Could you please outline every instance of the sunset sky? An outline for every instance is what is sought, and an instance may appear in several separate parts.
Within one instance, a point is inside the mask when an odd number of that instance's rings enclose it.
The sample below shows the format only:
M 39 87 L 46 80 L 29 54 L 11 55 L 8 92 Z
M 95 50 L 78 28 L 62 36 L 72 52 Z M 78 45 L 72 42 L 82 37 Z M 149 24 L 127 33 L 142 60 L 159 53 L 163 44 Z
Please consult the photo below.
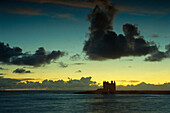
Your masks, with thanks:
M 106 0 L 0 0 L 0 76 L 5 78 L 18 79 L 26 79 L 36 81 L 42 81 L 46 79 L 53 80 L 62 80 L 67 81 L 68 79 L 79 79 L 82 77 L 87 77 L 91 76 L 93 81 L 100 83 L 105 80 L 109 81 L 115 79 L 118 85 L 137 84 L 141 82 L 156 84 L 161 84 L 170 82 L 170 12 L 170 0 L 112 0 L 112 3 L 108 2 L 102 2 Z M 127 38 L 127 49 L 129 47 L 128 44 L 135 45 L 132 51 L 128 49 L 123 52 L 122 48 L 117 49 L 120 41 L 116 40 L 118 44 L 116 46 L 109 48 L 109 42 L 96 41 L 96 37 L 101 33 L 97 34 L 100 31 L 108 31 L 112 33 L 114 31 L 117 35 L 122 34 L 123 38 Z M 107 24 L 110 28 L 103 29 L 105 18 L 101 18 L 101 20 L 97 20 L 96 14 L 101 12 L 110 19 L 111 22 Z M 135 42 L 137 37 L 138 38 L 145 41 L 138 47 L 137 41 L 132 44 L 128 41 L 128 37 L 132 37 Z M 104 7 L 109 4 L 112 4 L 111 10 L 112 14 Z M 109 37 L 112 34 L 104 34 L 101 39 Z M 102 24 L 102 28 L 101 28 L 95 24 Z M 99 8 L 94 9 L 97 4 Z M 89 18 L 88 18 L 87 14 L 91 14 Z M 123 25 L 125 25 L 125 30 L 123 30 Z M 130 36 L 125 34 L 130 32 Z M 43 54 L 43 56 L 38 56 L 39 54 Z M 127 30 L 135 30 L 133 32 Z M 140 35 L 136 32 L 140 31 Z M 36 50 L 38 54 L 34 54 Z M 145 49 L 148 49 L 145 53 Z M 148 47 L 143 47 L 143 45 Z

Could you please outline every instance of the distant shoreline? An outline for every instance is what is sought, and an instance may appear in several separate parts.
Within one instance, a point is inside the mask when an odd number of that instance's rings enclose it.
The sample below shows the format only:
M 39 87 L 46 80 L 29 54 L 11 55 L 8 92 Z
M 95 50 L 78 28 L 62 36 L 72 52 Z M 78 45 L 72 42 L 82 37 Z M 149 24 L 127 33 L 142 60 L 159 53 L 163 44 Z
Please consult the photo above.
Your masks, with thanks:
M 170 94 L 170 89 L 169 91 L 165 90 L 166 91 L 154 90 L 118 90 L 113 92 L 101 91 L 97 90 L 93 90 L 93 91 L 77 92 L 74 94 Z

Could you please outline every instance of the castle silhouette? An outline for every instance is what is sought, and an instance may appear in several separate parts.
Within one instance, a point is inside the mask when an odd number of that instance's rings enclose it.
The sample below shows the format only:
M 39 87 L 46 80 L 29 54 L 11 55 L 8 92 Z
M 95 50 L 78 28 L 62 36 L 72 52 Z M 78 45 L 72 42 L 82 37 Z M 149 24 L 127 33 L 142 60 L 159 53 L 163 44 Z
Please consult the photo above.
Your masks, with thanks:
M 111 83 L 104 81 L 103 82 L 103 88 L 97 89 L 98 90 L 93 90 L 81 92 L 76 92 L 76 94 L 170 94 L 170 93 L 169 89 L 168 91 L 154 90 L 156 91 L 152 90 L 116 90 L 116 83 L 114 80 L 114 84 L 112 80 Z
M 116 90 L 116 84 L 114 80 L 114 84 L 112 80 L 110 84 L 107 80 L 107 82 L 105 81 L 103 81 L 103 90 L 109 92 L 115 92 Z

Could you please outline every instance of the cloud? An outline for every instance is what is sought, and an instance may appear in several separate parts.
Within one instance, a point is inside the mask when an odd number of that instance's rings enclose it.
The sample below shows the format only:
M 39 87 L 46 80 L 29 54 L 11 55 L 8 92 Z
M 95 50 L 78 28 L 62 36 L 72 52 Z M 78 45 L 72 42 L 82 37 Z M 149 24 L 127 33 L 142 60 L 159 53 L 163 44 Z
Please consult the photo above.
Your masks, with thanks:
M 89 28 L 90 32 L 89 38 L 85 43 L 83 50 L 89 58 L 89 59 L 94 60 L 100 60 L 115 59 L 127 56 L 141 56 L 153 53 L 153 52 L 158 50 L 158 49 L 156 45 L 152 45 L 148 42 L 144 40 L 142 36 L 140 36 L 140 32 L 138 30 L 137 26 L 131 24 L 127 24 L 123 25 L 123 29 L 124 35 L 120 34 L 121 35 L 117 35 L 114 31 L 113 33 L 113 21 L 117 11 L 112 4 L 106 2 L 106 3 L 102 5 L 105 5 L 105 9 L 101 9 L 100 6 L 96 6 L 93 10 L 88 16 L 88 20 L 91 24 Z
M 69 14 L 56 14 L 56 16 L 51 16 L 54 17 L 65 18 L 73 20 L 77 20 L 73 15 Z
M 152 34 L 152 38 L 158 38 L 161 37 L 157 34 Z
M 158 50 L 156 51 L 146 58 L 145 57 L 145 61 L 149 61 L 152 62 L 157 61 L 161 61 L 166 58 L 170 58 L 170 44 L 165 46 L 166 51 L 164 52 Z
M 133 61 L 133 59 L 121 59 L 123 60 L 119 60 L 122 61 Z
M 9 70 L 2 67 L 0 67 L 0 70 Z
M 19 0 L 22 1 L 29 2 L 44 3 L 58 4 L 71 6 L 76 7 L 90 8 L 94 8 L 96 5 L 100 5 L 107 1 L 107 2 L 111 0 Z M 134 12 L 132 13 L 137 14 L 141 16 L 143 15 L 146 16 L 143 13 L 153 14 L 165 14 L 169 12 L 170 10 L 170 9 L 165 7 L 166 8 L 160 7 L 162 8 L 154 8 L 142 6 L 135 6 L 132 4 L 131 6 L 130 4 L 126 5 L 121 5 L 120 6 L 121 0 L 119 4 L 117 3 L 116 2 L 115 7 L 118 11 L 125 12 Z M 148 3 L 148 1 L 144 1 L 144 3 Z M 138 13 L 142 13 L 143 14 L 141 14 Z M 156 2 L 155 0 L 154 2 Z
M 0 89 L 5 89 L 14 88 L 17 84 L 17 83 L 21 81 L 22 80 L 15 79 L 5 78 L 0 76 Z
M 4 43 L 0 42 L 0 62 L 4 63 L 5 64 L 23 65 L 27 65 L 36 67 L 52 63 L 50 62 L 60 58 L 61 57 L 65 55 L 65 52 L 59 51 L 61 50 L 49 52 L 45 51 L 46 50 L 42 47 L 41 47 L 37 50 L 36 50 L 34 54 L 29 54 L 28 52 L 24 53 L 22 53 L 22 49 L 18 47 L 12 47 L 14 48 L 9 47 L 9 44 L 5 45 Z
M 17 73 L 22 74 L 26 73 L 30 73 L 32 72 L 28 70 L 27 72 L 26 70 L 21 68 L 22 69 L 18 68 L 17 69 L 13 71 L 13 73 Z
M 70 60 L 74 61 L 77 61 L 81 59 L 81 56 L 78 54 L 76 54 L 72 56 L 71 55 Z
M 79 70 L 74 73 L 81 73 L 83 71 Z
M 40 66 L 47 64 L 48 64 L 52 63 L 50 62 L 57 59 L 63 56 L 64 56 L 64 52 L 58 51 L 52 51 L 51 53 L 47 53 L 43 47 L 41 47 L 37 50 L 36 50 L 35 54 L 28 54 L 24 55 L 20 58 L 13 58 L 12 60 L 12 64 L 21 65 L 28 65 L 37 67 Z
M 29 15 L 45 15 L 40 12 L 43 10 L 39 9 L 35 9 L 29 8 L 27 9 L 23 8 L 19 8 L 17 9 L 12 11 L 8 11 L 8 13 L 20 14 Z
M 123 86 L 121 85 L 117 86 L 117 90 L 169 90 L 170 88 L 170 83 L 166 83 L 158 85 L 146 83 L 144 82 L 142 82 L 136 85 L 131 85 Z
M 0 77 L 0 89 L 45 89 L 43 88 L 47 89 L 64 90 L 90 90 L 99 88 L 98 84 L 95 83 L 97 82 L 90 80 L 93 78 L 91 77 L 83 77 L 80 79 L 70 79 L 67 81 L 59 80 L 55 81 L 51 80 L 43 80 L 42 83 L 29 81 L 26 81 L 26 84 L 25 82 L 21 82 L 21 80 L 13 79 L 6 78 Z
M 68 64 L 61 62 L 59 62 L 60 67 L 65 68 L 69 67 L 68 66 Z
M 141 82 L 137 80 L 116 80 L 119 82 L 123 82 L 134 83 Z

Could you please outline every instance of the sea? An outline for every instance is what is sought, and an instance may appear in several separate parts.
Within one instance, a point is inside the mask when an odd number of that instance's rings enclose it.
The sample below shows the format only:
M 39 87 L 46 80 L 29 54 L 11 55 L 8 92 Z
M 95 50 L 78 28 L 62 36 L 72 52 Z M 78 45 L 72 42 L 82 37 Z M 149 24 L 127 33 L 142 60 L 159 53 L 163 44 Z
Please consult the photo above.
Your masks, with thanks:
M 45 91 L 0 91 L 0 113 L 170 113 L 170 95 L 148 94 L 75 94 L 73 93 L 77 91 L 49 91 L 43 90 Z

